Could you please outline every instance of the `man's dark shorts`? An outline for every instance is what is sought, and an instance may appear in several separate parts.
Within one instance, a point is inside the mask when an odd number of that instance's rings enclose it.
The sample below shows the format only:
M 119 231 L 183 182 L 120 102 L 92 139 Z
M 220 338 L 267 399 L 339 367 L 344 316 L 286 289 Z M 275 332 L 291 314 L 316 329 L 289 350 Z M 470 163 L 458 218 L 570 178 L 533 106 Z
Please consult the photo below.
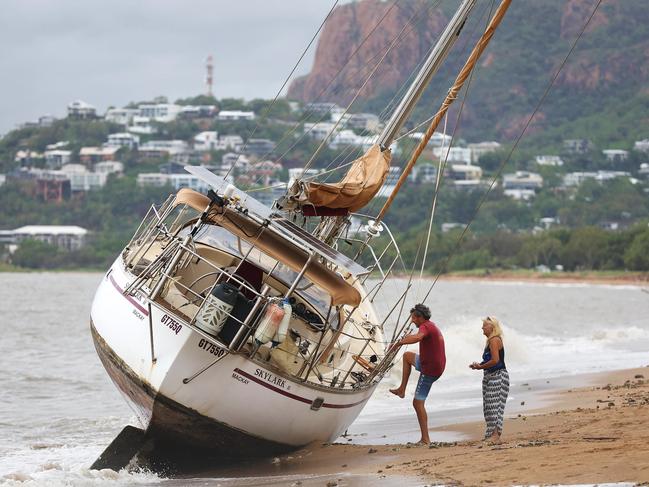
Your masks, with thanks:
M 439 379 L 439 376 L 429 376 L 421 373 L 420 365 L 420 358 L 418 354 L 416 354 L 415 361 L 415 369 L 420 372 L 420 376 L 417 385 L 414 398 L 421 401 L 425 401 L 429 393 L 431 387 L 434 382 Z

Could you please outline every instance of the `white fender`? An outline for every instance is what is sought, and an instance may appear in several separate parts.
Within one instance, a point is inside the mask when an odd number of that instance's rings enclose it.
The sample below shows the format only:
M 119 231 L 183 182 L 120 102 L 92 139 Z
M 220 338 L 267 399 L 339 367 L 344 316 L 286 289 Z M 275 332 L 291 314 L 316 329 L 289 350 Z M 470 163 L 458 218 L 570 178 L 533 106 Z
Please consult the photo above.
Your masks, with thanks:
M 275 334 L 273 338 L 273 348 L 285 341 L 288 330 L 289 323 L 292 315 L 292 307 L 287 300 L 282 300 L 282 306 L 284 314 Z
M 267 343 L 273 339 L 284 316 L 284 309 L 275 303 L 268 304 L 268 306 L 259 324 L 254 336 L 255 341 L 259 344 L 263 344 Z

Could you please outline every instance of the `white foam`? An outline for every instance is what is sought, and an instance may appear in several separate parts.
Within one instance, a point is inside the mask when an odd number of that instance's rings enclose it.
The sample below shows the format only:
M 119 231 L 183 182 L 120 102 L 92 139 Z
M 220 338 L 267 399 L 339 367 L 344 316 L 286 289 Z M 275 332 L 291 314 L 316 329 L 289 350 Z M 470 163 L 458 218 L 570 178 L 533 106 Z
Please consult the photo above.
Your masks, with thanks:
M 49 468 L 27 474 L 22 471 L 17 471 L 4 475 L 0 481 L 0 486 L 16 486 L 29 487 L 33 486 L 66 487 L 72 485 L 80 487 L 88 486 L 99 487 L 107 486 L 152 485 L 160 483 L 165 480 L 152 473 L 143 471 L 137 472 L 129 472 L 122 470 L 118 472 L 107 469 L 97 471 L 84 468 L 75 468 L 67 469 L 57 468 L 53 469 Z

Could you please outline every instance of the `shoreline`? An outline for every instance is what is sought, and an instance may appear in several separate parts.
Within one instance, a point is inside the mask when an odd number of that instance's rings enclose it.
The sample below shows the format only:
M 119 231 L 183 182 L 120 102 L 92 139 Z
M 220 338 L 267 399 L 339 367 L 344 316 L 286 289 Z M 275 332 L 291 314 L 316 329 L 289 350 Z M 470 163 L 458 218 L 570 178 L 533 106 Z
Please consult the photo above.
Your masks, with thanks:
M 626 286 L 630 285 L 637 286 L 649 286 L 649 274 L 637 272 L 632 273 L 608 274 L 569 272 L 556 272 L 525 274 L 510 273 L 504 272 L 480 276 L 451 274 L 440 276 L 440 280 L 447 281 L 459 281 L 530 282 L 554 284 L 594 284 Z
M 611 271 L 558 272 L 557 271 L 545 273 L 525 270 L 523 271 L 470 271 L 458 273 L 449 273 L 440 275 L 439 281 L 472 281 L 495 282 L 520 282 L 558 284 L 586 284 L 619 285 L 649 286 L 649 273 L 639 272 Z M 435 275 L 426 275 L 423 279 L 429 281 L 435 279 Z M 394 278 L 410 278 L 406 275 L 395 275 Z
M 358 445 L 344 443 L 344 437 L 333 444 L 315 444 L 295 452 L 262 461 L 234 466 L 211 472 L 201 472 L 201 476 L 218 476 L 222 485 L 236 485 L 237 480 L 256 478 L 259 482 L 248 485 L 299 485 L 303 486 L 420 485 L 440 484 L 465 485 L 564 484 L 586 484 L 624 482 L 649 483 L 649 374 L 648 367 L 595 373 L 569 377 L 556 389 L 537 392 L 539 401 L 524 412 L 508 403 L 502 445 L 491 446 L 481 441 L 484 425 L 482 421 L 463 422 L 431 428 L 431 433 L 462 434 L 467 440 L 434 443 L 429 447 L 406 444 Z
M 590 284 L 613 285 L 632 285 L 640 287 L 649 287 L 649 272 L 627 271 L 562 271 L 542 272 L 526 270 L 511 271 L 480 269 L 466 271 L 445 273 L 439 276 L 439 281 L 513 282 L 545 283 L 552 284 Z M 42 273 L 52 273 L 56 274 L 65 273 L 104 273 L 106 269 L 89 267 L 53 269 L 24 268 L 0 264 L 0 273 L 15 274 Z M 390 278 L 397 279 L 409 279 L 410 275 L 394 273 Z M 431 281 L 436 278 L 436 274 L 425 274 L 422 280 Z

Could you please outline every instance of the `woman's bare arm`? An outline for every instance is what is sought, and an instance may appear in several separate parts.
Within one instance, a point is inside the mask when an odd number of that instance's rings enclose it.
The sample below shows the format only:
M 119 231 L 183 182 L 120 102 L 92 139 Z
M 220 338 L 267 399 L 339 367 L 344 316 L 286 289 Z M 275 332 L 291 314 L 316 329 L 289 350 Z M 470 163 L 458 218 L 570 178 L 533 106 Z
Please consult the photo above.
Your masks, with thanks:
M 489 347 L 491 354 L 491 359 L 483 364 L 478 364 L 474 369 L 487 369 L 495 365 L 499 362 L 500 356 L 500 349 L 502 346 L 502 341 L 500 337 L 494 337 L 489 340 Z

